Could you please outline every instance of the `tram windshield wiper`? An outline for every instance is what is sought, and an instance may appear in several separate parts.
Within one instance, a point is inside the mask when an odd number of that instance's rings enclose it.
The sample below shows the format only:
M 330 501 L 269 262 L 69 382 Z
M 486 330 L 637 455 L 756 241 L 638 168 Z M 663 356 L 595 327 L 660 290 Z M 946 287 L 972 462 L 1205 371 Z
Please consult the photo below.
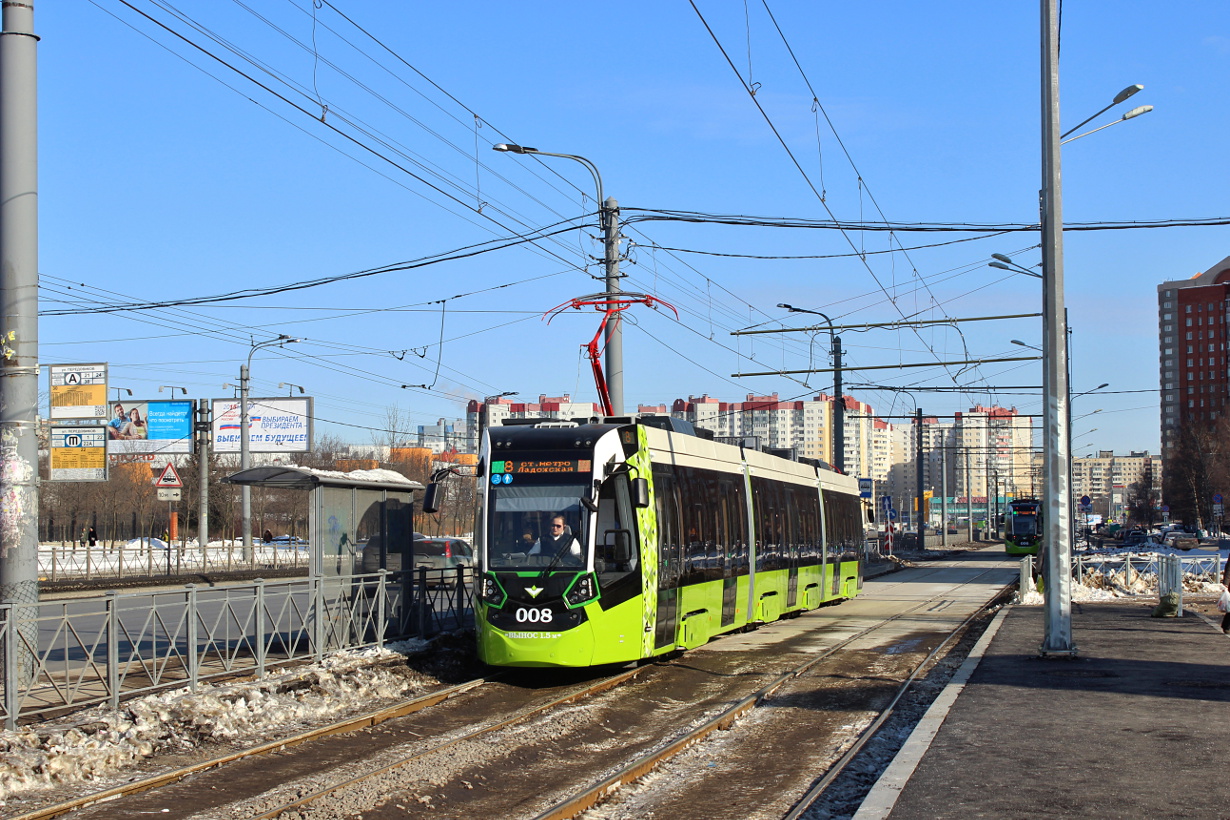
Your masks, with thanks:
M 540 574 L 539 578 L 545 578 L 559 563 L 563 557 L 570 549 L 572 543 L 578 543 L 573 537 L 569 542 L 561 546 L 547 566 Z

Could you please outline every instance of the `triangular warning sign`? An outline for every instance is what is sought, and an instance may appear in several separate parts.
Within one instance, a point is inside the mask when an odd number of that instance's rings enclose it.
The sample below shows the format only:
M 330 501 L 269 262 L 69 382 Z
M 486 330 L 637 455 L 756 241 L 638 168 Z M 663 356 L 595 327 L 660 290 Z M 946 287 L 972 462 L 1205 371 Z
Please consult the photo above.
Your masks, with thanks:
M 155 486 L 165 488 L 182 488 L 182 483 L 172 463 L 168 463 L 161 474 L 155 482 Z

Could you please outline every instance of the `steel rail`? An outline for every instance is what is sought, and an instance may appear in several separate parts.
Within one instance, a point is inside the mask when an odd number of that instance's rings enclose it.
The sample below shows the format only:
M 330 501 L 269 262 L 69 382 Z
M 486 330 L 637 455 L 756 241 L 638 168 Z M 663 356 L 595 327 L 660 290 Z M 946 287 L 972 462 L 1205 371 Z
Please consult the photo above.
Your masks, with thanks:
M 801 797 L 792 810 L 784 816 L 782 820 L 799 820 L 810 808 L 815 801 L 846 769 L 862 749 L 875 735 L 893 713 L 897 704 L 927 666 L 952 639 L 963 633 L 974 620 L 985 613 L 987 609 L 1001 604 L 1010 594 L 1005 589 L 984 607 L 974 612 L 944 638 L 926 658 L 921 661 L 908 678 L 903 682 L 892 700 L 876 719 L 864 729 L 856 740 L 816 783 Z
M 440 690 L 362 715 L 346 719 L 296 735 L 153 776 L 16 816 L 8 820 L 46 820 L 100 803 L 167 786 L 194 774 L 229 764 L 245 758 L 262 756 L 310 741 L 336 734 L 343 734 L 371 727 L 392 719 L 411 714 L 467 692 L 488 682 L 489 678 L 480 678 Z
M 251 820 L 270 820 L 292 810 L 300 808 L 345 788 L 394 770 L 467 741 L 498 731 L 555 708 L 608 690 L 639 676 L 649 666 L 642 666 L 605 679 L 543 705 L 524 710 L 504 720 L 486 726 L 378 768 L 330 785 L 278 807 L 260 814 L 252 815 Z
M 640 757 L 615 774 L 560 802 L 536 816 L 533 820 L 567 820 L 599 804 L 620 788 L 645 776 L 664 762 L 677 755 L 715 731 L 729 728 L 737 719 L 763 703 L 780 687 L 804 674 L 821 662 L 860 638 L 899 619 L 916 612 L 948 594 L 944 592 L 864 629 L 828 648 L 815 657 L 780 675 L 772 681 L 697 728 L 689 731 L 663 748 Z M 997 570 L 987 570 L 961 585 L 973 583 L 978 579 Z M 982 606 L 973 615 L 977 615 L 988 607 Z M 1000 592 L 993 601 L 998 600 L 1007 590 Z

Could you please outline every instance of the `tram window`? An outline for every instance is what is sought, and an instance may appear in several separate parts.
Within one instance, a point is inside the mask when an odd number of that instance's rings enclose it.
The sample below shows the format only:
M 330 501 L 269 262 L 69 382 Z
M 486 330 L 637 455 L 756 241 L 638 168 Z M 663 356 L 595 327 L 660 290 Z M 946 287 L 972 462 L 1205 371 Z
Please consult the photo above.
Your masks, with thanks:
M 589 490 L 583 483 L 562 485 L 522 485 L 497 488 L 493 486 L 489 491 L 492 501 L 488 532 L 487 562 L 490 569 L 514 569 L 548 565 L 555 556 L 533 551 L 544 534 L 549 533 L 552 518 L 559 514 L 565 518 L 566 531 L 584 548 L 588 541 L 587 531 L 589 515 L 580 505 L 580 497 Z
M 610 477 L 600 486 L 597 515 L 597 553 L 595 557 L 595 567 L 600 576 L 604 573 L 623 574 L 636 568 L 637 556 L 633 534 L 635 523 L 627 477 L 621 474 Z

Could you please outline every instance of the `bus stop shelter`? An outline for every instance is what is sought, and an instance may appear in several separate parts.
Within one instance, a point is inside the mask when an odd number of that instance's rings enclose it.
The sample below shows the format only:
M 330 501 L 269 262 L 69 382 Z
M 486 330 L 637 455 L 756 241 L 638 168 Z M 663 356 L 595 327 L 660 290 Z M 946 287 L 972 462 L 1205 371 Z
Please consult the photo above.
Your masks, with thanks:
M 309 493 L 309 577 L 316 578 L 350 576 L 360 571 L 363 546 L 369 542 L 387 545 L 409 545 L 413 537 L 413 493 L 424 489 L 422 484 L 393 471 L 380 469 L 343 472 L 295 466 L 268 465 L 246 469 L 225 478 L 228 483 L 270 488 L 304 490 Z

